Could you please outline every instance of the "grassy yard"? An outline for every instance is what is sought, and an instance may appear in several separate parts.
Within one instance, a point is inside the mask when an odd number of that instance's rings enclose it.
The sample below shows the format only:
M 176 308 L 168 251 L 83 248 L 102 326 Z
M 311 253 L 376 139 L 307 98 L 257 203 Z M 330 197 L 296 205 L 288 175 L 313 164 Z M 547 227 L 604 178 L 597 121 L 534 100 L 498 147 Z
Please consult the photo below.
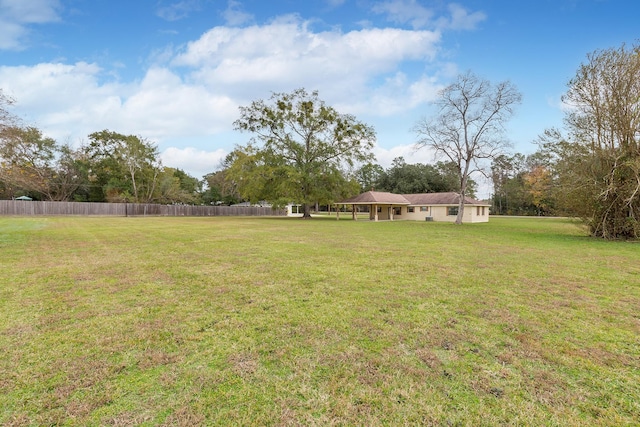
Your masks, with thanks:
M 640 243 L 598 241 L 586 237 L 583 229 L 566 219 L 492 218 L 490 223 L 458 226 L 443 223 L 358 221 L 329 219 L 251 218 L 0 218 L 0 425 L 17 425 L 221 425 L 326 425 L 343 426 L 432 425 L 436 426 L 497 425 L 619 426 L 640 424 Z

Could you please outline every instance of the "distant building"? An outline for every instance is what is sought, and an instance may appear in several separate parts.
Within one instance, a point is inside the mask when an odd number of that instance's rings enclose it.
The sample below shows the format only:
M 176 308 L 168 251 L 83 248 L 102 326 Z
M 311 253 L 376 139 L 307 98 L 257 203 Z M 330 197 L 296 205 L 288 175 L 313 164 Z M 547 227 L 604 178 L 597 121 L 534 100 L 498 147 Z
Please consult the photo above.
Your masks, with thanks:
M 335 203 L 337 205 L 351 205 L 354 219 L 358 218 L 355 214 L 358 206 L 368 206 L 370 220 L 376 221 L 381 220 L 411 220 L 449 222 L 454 222 L 458 214 L 459 202 L 459 194 L 454 192 L 440 193 L 405 194 L 403 195 L 385 192 L 368 191 L 357 196 Z M 466 197 L 464 203 L 463 222 L 467 223 L 488 222 L 490 204 Z

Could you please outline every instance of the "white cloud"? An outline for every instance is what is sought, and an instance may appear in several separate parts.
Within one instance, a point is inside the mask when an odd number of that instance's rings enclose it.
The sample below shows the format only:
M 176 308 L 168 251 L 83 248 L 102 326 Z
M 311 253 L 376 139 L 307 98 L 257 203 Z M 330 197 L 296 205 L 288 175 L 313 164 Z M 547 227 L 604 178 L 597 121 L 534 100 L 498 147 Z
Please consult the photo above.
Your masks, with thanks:
M 10 18 L 22 23 L 43 23 L 59 21 L 58 11 L 60 7 L 60 0 L 0 0 L 0 6 L 3 16 Z
M 90 117 L 94 109 L 102 108 L 103 102 L 111 95 L 122 91 L 122 89 L 111 85 L 100 86 L 97 82 L 97 78 L 101 70 L 97 65 L 81 62 L 72 65 L 48 63 L 39 64 L 34 66 L 6 67 L 0 67 L 0 86 L 17 99 L 16 108 L 18 115 L 25 111 L 23 116 L 28 122 L 37 121 L 37 125 L 47 127 L 63 127 L 76 120 L 84 121 L 85 117 Z
M 0 17 L 0 50 L 18 50 L 22 48 L 22 44 L 21 41 L 27 33 L 27 28 L 23 25 L 13 22 L 9 22 Z
M 389 0 L 381 2 L 375 4 L 371 10 L 375 13 L 385 15 L 389 21 L 398 24 L 406 24 L 410 25 L 415 29 L 429 28 L 430 27 L 442 30 L 448 29 L 459 30 L 471 30 L 475 28 L 478 23 L 486 19 L 486 15 L 482 12 L 470 12 L 466 9 L 458 4 L 454 3 L 448 5 L 449 16 L 436 17 L 436 9 L 422 6 L 417 0 Z
M 180 148 L 174 147 L 169 147 L 161 153 L 161 159 L 164 165 L 184 170 L 192 176 L 196 178 L 200 179 L 207 174 L 218 170 L 221 163 L 227 155 L 229 153 L 221 148 L 214 151 L 207 151 L 198 149 L 191 147 Z
M 185 51 L 175 59 L 174 64 L 193 67 L 206 67 L 213 68 L 229 81 L 252 79 L 264 79 L 264 72 L 256 74 L 257 69 L 253 68 L 237 77 L 237 72 L 242 70 L 245 66 L 254 67 L 266 64 L 276 68 L 286 65 L 297 65 L 308 66 L 319 63 L 325 64 L 325 70 L 333 72 L 344 71 L 348 68 L 358 72 L 372 73 L 386 71 L 395 67 L 399 61 L 411 59 L 416 60 L 433 58 L 437 51 L 437 45 L 440 39 L 439 34 L 428 31 L 410 31 L 390 28 L 382 29 L 367 29 L 344 34 L 338 31 L 315 33 L 308 29 L 308 22 L 302 22 L 292 17 L 284 22 L 275 22 L 268 25 L 243 28 L 216 27 L 204 34 L 199 40 L 189 43 Z M 287 79 L 296 74 L 296 69 L 287 72 L 283 78 Z
M 170 21 L 176 21 L 188 17 L 192 12 L 200 10 L 200 0 L 184 0 L 178 2 L 172 3 L 166 6 L 160 6 L 156 11 L 157 16 L 165 20 Z
M 486 15 L 482 12 L 475 12 L 471 13 L 463 7 L 457 4 L 449 4 L 449 10 L 451 14 L 451 18 L 440 21 L 442 27 L 455 30 L 472 30 L 476 28 L 478 24 L 486 19 Z
M 19 50 L 24 48 L 25 40 L 30 32 L 30 25 L 37 24 L 41 24 L 61 21 L 58 13 L 60 6 L 59 0 L 0 0 L 0 50 Z
M 318 32 L 311 29 L 310 23 L 290 14 L 262 26 L 236 27 L 216 27 L 185 46 L 176 54 L 171 46 L 153 53 L 154 64 L 139 81 L 110 80 L 109 72 L 96 63 L 79 62 L 74 64 L 48 63 L 19 67 L 0 66 L 0 87 L 17 100 L 16 113 L 54 138 L 75 143 L 84 139 L 89 133 L 106 129 L 122 133 L 139 135 L 157 143 L 164 151 L 163 158 L 168 166 L 180 167 L 194 176 L 211 171 L 211 155 L 218 161 L 235 143 L 248 141 L 249 136 L 233 133 L 232 126 L 238 115 L 238 107 L 258 98 L 268 98 L 271 92 L 289 91 L 301 87 L 311 90 L 319 90 L 321 98 L 344 113 L 352 113 L 372 124 L 379 118 L 406 120 L 412 110 L 433 99 L 441 85 L 438 72 L 427 74 L 425 64 L 435 69 L 441 35 L 435 31 L 388 28 L 371 28 L 347 32 L 337 30 Z M 398 157 L 397 152 L 386 155 L 383 149 L 379 154 L 384 157 Z M 201 159 L 208 159 L 205 166 L 198 166 Z M 402 155 L 410 160 L 405 147 Z
M 223 87 L 237 92 L 244 99 L 268 96 L 263 92 L 265 87 L 273 91 L 288 91 L 298 87 L 320 90 L 322 97 L 329 102 L 349 105 L 345 100 L 363 99 L 375 92 L 378 79 L 391 78 L 403 63 L 409 62 L 422 63 L 431 61 L 437 56 L 440 39 L 439 33 L 428 31 L 413 31 L 390 28 L 379 29 L 375 28 L 343 33 L 337 30 L 321 32 L 311 32 L 308 23 L 294 16 L 289 16 L 266 25 L 241 28 L 216 27 L 207 32 L 199 40 L 189 43 L 173 62 L 173 66 L 191 68 L 191 79 L 209 87 Z M 398 99 L 398 105 L 411 104 Z M 408 78 L 407 84 L 413 84 Z
M 142 82 L 135 88 L 135 92 L 124 102 L 118 117 L 128 129 L 135 126 L 138 132 L 155 139 L 161 139 L 178 136 L 189 137 L 197 135 L 211 135 L 226 129 L 235 117 L 238 105 L 227 95 L 209 91 L 204 87 L 183 82 L 181 78 L 167 69 L 157 68 L 148 71 Z
M 227 24 L 231 26 L 237 26 L 245 24 L 249 22 L 253 21 L 254 17 L 250 14 L 243 11 L 241 3 L 237 1 L 233 0 L 229 0 L 227 4 L 228 4 L 227 9 L 223 12 L 223 16 Z
M 401 144 L 388 149 L 376 145 L 373 150 L 374 155 L 376 156 L 377 163 L 386 169 L 391 167 L 393 160 L 399 157 L 403 157 L 406 163 L 411 164 L 421 163 L 424 164 L 432 164 L 435 158 L 434 157 L 433 152 L 426 148 L 416 149 L 415 144 Z
M 442 87 L 434 77 L 424 76 L 417 80 L 411 81 L 402 71 L 385 79 L 384 83 L 372 89 L 363 96 L 359 96 L 356 101 L 346 99 L 334 105 L 338 110 L 356 115 L 361 114 L 366 114 L 384 117 L 397 115 L 417 107 L 422 104 L 433 101 Z
M 178 137 L 191 137 L 195 135 L 212 135 L 228 128 L 236 115 L 238 105 L 223 93 L 213 93 L 200 86 L 187 84 L 168 69 L 150 69 L 142 81 L 126 85 L 118 84 L 99 84 L 100 70 L 95 64 L 79 63 L 73 65 L 55 64 L 40 64 L 33 67 L 0 67 L 0 86 L 17 99 L 16 113 L 20 115 L 21 111 L 30 111 L 30 116 L 21 115 L 25 120 L 43 128 L 49 135 L 59 139 L 81 140 L 89 133 L 107 128 L 119 132 L 140 135 L 153 140 L 162 140 Z
M 385 14 L 388 20 L 397 24 L 410 24 L 414 28 L 425 28 L 431 24 L 434 16 L 434 11 L 424 7 L 415 0 L 392 0 L 378 3 L 372 9 L 374 13 Z

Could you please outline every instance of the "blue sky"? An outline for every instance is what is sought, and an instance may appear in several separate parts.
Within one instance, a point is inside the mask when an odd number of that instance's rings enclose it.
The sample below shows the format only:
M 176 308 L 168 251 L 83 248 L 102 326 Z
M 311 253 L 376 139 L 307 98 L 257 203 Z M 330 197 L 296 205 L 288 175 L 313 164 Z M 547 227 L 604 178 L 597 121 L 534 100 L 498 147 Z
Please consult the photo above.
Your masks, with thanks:
M 379 138 L 375 152 L 379 163 L 388 168 L 393 158 L 403 155 L 408 162 L 433 162 L 430 152 L 413 150 L 415 136 L 410 129 L 417 120 L 432 113 L 429 103 L 456 75 L 469 70 L 493 82 L 511 80 L 523 94 L 523 102 L 507 129 L 515 152 L 532 153 L 537 147 L 532 143 L 545 128 L 562 125 L 563 111 L 561 97 L 570 78 L 591 51 L 633 43 L 640 38 L 640 1 L 625 0 L 345 0 L 0 0 L 0 88 L 18 101 L 12 111 L 61 142 L 80 145 L 89 133 L 104 129 L 139 135 L 157 143 L 165 166 L 180 167 L 197 178 L 216 169 L 221 159 L 237 144 L 245 143 L 250 135 L 234 133 L 232 124 L 238 115 L 238 107 L 276 92 L 290 91 L 300 87 L 320 91 L 320 97 L 340 111 L 353 114 L 376 129 Z

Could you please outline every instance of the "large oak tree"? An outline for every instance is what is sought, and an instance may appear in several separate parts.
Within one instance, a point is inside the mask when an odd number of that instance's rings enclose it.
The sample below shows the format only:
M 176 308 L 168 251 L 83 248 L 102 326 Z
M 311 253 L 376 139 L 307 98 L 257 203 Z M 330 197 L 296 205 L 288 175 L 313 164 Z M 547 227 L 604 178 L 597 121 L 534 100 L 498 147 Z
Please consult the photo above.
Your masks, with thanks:
M 158 150 L 155 144 L 135 135 L 125 135 L 107 130 L 89 134 L 89 144 L 83 147 L 88 165 L 88 174 L 94 194 L 90 195 L 89 200 L 96 201 L 101 201 L 106 197 L 106 201 L 121 202 L 148 203 L 157 200 L 157 187 L 162 168 Z
M 239 147 L 230 157 L 229 179 L 234 180 L 241 195 L 251 201 L 266 200 L 278 205 L 290 202 L 302 203 L 304 207 L 304 218 L 310 217 L 310 206 L 316 203 L 329 203 L 359 190 L 355 179 L 348 179 L 346 172 L 356 164 L 372 160 L 371 150 L 375 142 L 375 133 L 373 128 L 357 120 L 353 115 L 340 113 L 320 100 L 317 91 L 309 93 L 304 89 L 298 89 L 290 93 L 274 93 L 268 101 L 258 100 L 245 107 L 240 107 L 240 118 L 234 122 L 236 130 L 253 133 L 252 141 L 244 147 Z

